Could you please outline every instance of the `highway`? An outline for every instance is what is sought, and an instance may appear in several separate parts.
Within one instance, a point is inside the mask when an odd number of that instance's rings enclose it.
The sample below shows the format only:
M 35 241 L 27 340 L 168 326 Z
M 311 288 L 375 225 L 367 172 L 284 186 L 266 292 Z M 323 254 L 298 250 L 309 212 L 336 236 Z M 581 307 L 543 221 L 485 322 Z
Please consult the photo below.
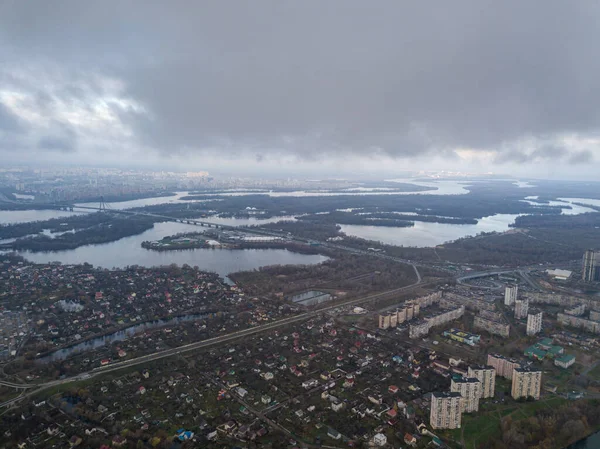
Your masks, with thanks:
M 192 351 L 222 344 L 286 326 L 313 318 L 323 313 L 343 307 L 361 304 L 385 298 L 414 288 L 428 285 L 420 280 L 410 285 L 402 287 L 331 305 L 322 308 L 279 320 L 259 326 L 238 331 L 201 341 L 192 343 L 123 361 L 95 368 L 90 371 L 71 377 L 42 384 L 15 384 L 8 382 L 4 383 L 14 388 L 29 389 L 21 395 L 1 403 L 0 407 L 7 407 L 50 388 L 57 386 L 88 379 L 103 374 L 116 371 L 141 364 Z

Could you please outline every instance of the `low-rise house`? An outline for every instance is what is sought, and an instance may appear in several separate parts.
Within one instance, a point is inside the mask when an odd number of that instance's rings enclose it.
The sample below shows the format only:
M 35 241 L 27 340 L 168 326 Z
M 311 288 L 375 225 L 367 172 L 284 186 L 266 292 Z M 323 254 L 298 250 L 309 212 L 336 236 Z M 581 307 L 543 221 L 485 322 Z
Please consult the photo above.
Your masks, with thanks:
M 414 446 L 412 445 L 416 445 L 417 441 L 417 440 L 414 435 L 410 434 L 411 433 L 406 433 L 404 436 L 404 442 L 409 445 Z
M 575 363 L 575 355 L 565 354 L 555 359 L 554 363 L 555 365 L 565 369 L 570 367 L 571 366 Z
M 375 446 L 380 446 L 378 447 L 385 446 L 387 443 L 387 438 L 385 434 L 381 433 L 376 433 L 378 434 L 375 434 L 372 441 Z
M 338 440 L 341 438 L 341 435 L 337 430 L 330 428 L 329 427 L 327 435 L 331 438 Z

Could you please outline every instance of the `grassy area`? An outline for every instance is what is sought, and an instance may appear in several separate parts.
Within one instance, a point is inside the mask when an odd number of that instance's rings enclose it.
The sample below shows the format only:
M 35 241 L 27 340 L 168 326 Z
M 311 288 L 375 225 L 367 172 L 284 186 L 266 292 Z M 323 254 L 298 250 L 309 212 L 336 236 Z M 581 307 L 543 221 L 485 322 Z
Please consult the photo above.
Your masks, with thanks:
M 507 416 L 511 416 L 514 421 L 525 419 L 534 415 L 536 411 L 545 408 L 553 408 L 564 404 L 567 400 L 560 397 L 553 397 L 549 399 L 534 402 L 516 403 L 510 407 L 472 416 L 468 415 L 463 415 L 462 429 L 454 432 L 454 436 L 459 442 L 461 433 L 465 442 L 465 449 L 476 449 L 478 444 L 496 438 L 501 438 L 501 419 Z
M 589 372 L 587 375 L 589 375 L 587 376 L 596 380 L 600 380 L 600 365 L 598 365 L 590 371 Z

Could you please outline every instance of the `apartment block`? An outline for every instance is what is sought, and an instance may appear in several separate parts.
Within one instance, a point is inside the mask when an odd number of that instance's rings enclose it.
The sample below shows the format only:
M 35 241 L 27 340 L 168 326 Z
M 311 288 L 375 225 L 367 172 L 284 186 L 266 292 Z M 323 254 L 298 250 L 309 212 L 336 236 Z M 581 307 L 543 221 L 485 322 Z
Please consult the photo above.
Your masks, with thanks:
M 496 375 L 509 379 L 513 379 L 513 371 L 517 368 L 521 367 L 520 363 L 516 360 L 507 358 L 499 354 L 488 354 L 487 363 L 488 365 L 493 367 L 496 371 Z
M 481 311 L 474 319 L 474 328 L 486 330 L 491 334 L 498 335 L 504 337 L 508 337 L 510 332 L 510 326 L 501 314 L 488 311 Z
M 529 336 L 538 334 L 542 328 L 542 318 L 543 314 L 542 311 L 534 310 L 527 314 L 527 325 L 526 332 Z
M 461 408 L 462 395 L 456 392 L 444 392 L 442 393 L 433 393 L 431 399 L 430 424 L 433 429 L 451 429 L 460 428 L 462 415 Z
M 522 397 L 532 397 L 537 400 L 540 398 L 541 384 L 542 371 L 530 368 L 516 368 L 513 375 L 511 395 L 514 399 L 518 399 Z
M 418 321 L 411 323 L 409 327 L 409 338 L 419 338 L 428 335 L 430 327 L 429 322 L 425 320 L 418 320 Z
M 481 383 L 481 398 L 487 398 L 494 397 L 495 393 L 495 383 L 496 369 L 491 366 L 478 365 L 480 366 L 472 366 L 468 368 L 468 377 L 478 379 Z
M 482 384 L 477 378 L 470 378 L 452 379 L 451 384 L 451 392 L 456 392 L 460 394 L 462 398 L 461 405 L 461 411 L 469 413 L 477 412 L 479 408 L 479 400 L 481 396 Z
M 477 312 L 483 310 L 493 311 L 495 309 L 494 298 L 492 297 L 481 296 L 473 297 L 468 297 L 452 293 L 446 293 L 440 303 L 442 305 L 449 306 L 464 305 L 467 310 L 471 310 Z
M 391 316 L 388 314 L 384 314 L 386 315 L 379 315 L 379 328 L 382 329 L 388 329 L 390 326 Z
M 526 297 L 525 299 L 519 300 L 517 299 L 515 302 L 515 315 L 514 315 L 516 319 L 522 319 L 527 318 L 529 307 L 529 301 Z
M 600 251 L 590 250 L 585 251 L 583 258 L 582 269 L 582 277 L 583 281 L 587 282 L 591 282 L 595 281 L 600 280 Z
M 578 328 L 586 331 L 592 333 L 600 333 L 600 322 L 595 321 L 587 319 L 580 317 L 569 315 L 562 313 L 557 313 L 557 319 L 561 324 Z
M 516 285 L 507 285 L 505 288 L 504 304 L 507 306 L 512 306 L 516 302 L 518 295 L 518 286 Z
M 586 310 L 585 304 L 582 303 L 568 308 L 564 310 L 564 313 L 569 315 L 576 316 L 583 316 Z
M 411 324 L 409 328 L 409 338 L 418 338 L 427 335 L 429 331 L 432 327 L 439 326 L 460 318 L 464 315 L 465 308 L 463 305 L 455 308 L 432 315 L 424 317 L 424 319 L 414 324 Z

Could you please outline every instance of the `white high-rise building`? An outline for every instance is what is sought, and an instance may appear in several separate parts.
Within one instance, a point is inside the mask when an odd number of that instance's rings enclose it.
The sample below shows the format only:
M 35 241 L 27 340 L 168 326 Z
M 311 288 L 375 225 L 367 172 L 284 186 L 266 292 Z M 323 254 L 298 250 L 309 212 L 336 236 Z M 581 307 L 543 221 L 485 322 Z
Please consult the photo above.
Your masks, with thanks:
M 430 424 L 433 429 L 451 429 L 460 428 L 461 424 L 462 410 L 462 397 L 460 393 L 454 392 L 447 392 L 439 393 L 432 393 L 431 401 Z
M 582 277 L 583 281 L 588 282 L 592 282 L 598 280 L 600 273 L 600 251 L 590 250 L 586 250 L 583 257 L 582 273 Z
M 468 368 L 468 378 L 477 378 L 481 383 L 481 398 L 487 398 L 494 397 L 495 393 L 495 385 L 496 369 L 491 366 L 473 366 Z
M 538 334 L 542 328 L 542 315 L 543 315 L 542 311 L 534 310 L 527 314 L 527 327 L 526 332 L 529 336 Z
M 527 298 L 520 300 L 517 299 L 515 302 L 515 313 L 514 315 L 516 319 L 522 319 L 527 318 L 528 313 L 529 309 L 529 302 Z
M 540 398 L 541 382 L 542 371 L 530 368 L 515 368 L 513 374 L 511 395 L 514 399 L 518 399 L 522 397 L 532 397 L 537 400 Z
M 517 298 L 518 294 L 518 286 L 516 285 L 507 285 L 505 289 L 504 305 L 508 306 L 512 306 L 515 302 Z
M 459 392 L 462 398 L 461 405 L 461 411 L 469 413 L 477 412 L 479 408 L 479 400 L 481 396 L 481 382 L 475 377 L 471 378 L 452 379 L 451 384 L 451 392 Z

